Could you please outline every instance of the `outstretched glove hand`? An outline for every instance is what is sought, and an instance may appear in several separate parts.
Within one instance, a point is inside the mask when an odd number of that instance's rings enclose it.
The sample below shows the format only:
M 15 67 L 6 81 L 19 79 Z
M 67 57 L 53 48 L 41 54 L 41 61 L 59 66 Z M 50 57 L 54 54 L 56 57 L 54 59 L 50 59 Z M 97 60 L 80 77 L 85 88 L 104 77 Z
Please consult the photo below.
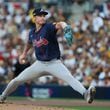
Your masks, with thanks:
M 64 29 L 64 36 L 66 39 L 69 46 L 71 46 L 73 42 L 73 31 L 70 25 L 67 25 Z

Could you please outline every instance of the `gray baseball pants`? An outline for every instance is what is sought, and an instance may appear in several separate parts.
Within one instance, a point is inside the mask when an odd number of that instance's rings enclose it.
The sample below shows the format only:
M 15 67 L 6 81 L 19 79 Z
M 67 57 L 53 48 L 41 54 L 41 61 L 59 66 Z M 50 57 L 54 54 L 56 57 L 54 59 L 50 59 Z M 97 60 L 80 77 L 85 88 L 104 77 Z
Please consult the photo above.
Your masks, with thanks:
M 32 80 L 42 75 L 42 73 L 47 72 L 60 79 L 61 79 L 66 82 L 76 91 L 83 95 L 84 94 L 86 90 L 81 83 L 72 76 L 70 72 L 60 60 L 54 60 L 47 62 L 39 61 L 35 61 L 31 66 L 27 68 L 17 76 L 17 77 L 10 81 L 10 82 L 7 86 L 5 90 L 4 90 L 2 94 L 3 96 L 7 96 L 11 93 L 20 85 L 25 82 L 29 80 Z

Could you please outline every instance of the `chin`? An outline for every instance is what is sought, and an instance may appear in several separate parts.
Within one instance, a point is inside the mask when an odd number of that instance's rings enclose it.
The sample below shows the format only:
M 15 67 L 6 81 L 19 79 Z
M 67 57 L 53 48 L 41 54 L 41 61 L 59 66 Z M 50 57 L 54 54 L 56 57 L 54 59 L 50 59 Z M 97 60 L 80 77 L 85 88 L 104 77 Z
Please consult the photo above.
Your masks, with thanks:
M 41 24 L 45 24 L 45 22 L 41 22 Z
M 44 23 L 38 23 L 41 25 L 46 24 Z

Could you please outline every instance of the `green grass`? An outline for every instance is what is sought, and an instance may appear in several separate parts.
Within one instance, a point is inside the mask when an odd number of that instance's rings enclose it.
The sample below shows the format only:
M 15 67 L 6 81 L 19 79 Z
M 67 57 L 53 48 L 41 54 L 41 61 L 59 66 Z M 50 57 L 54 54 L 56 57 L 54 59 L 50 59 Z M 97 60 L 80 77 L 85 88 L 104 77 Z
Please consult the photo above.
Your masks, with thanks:
M 36 98 L 36 100 L 63 100 L 72 101 L 77 100 L 81 101 L 82 100 L 83 101 L 85 99 L 77 99 L 73 98 L 75 99 L 71 98 Z M 20 100 L 24 99 L 25 101 L 26 97 L 13 96 L 9 96 L 8 99 L 16 100 Z M 100 99 L 99 100 L 95 99 L 96 101 L 103 102 L 101 101 L 106 102 L 110 102 L 110 100 L 106 100 Z
M 84 107 L 80 106 L 82 107 L 68 107 L 70 108 L 66 107 L 68 108 L 64 107 L 62 108 L 66 108 L 63 110 L 110 110 L 110 107 L 86 107 L 82 106 Z

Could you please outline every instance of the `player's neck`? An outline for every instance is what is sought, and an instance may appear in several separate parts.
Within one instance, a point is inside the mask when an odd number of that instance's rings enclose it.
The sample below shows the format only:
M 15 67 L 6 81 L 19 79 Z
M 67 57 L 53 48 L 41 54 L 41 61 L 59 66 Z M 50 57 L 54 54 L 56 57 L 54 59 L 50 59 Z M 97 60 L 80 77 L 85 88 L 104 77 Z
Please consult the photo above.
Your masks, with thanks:
M 36 24 L 36 32 L 40 30 L 42 26 L 43 25 L 40 25 Z

